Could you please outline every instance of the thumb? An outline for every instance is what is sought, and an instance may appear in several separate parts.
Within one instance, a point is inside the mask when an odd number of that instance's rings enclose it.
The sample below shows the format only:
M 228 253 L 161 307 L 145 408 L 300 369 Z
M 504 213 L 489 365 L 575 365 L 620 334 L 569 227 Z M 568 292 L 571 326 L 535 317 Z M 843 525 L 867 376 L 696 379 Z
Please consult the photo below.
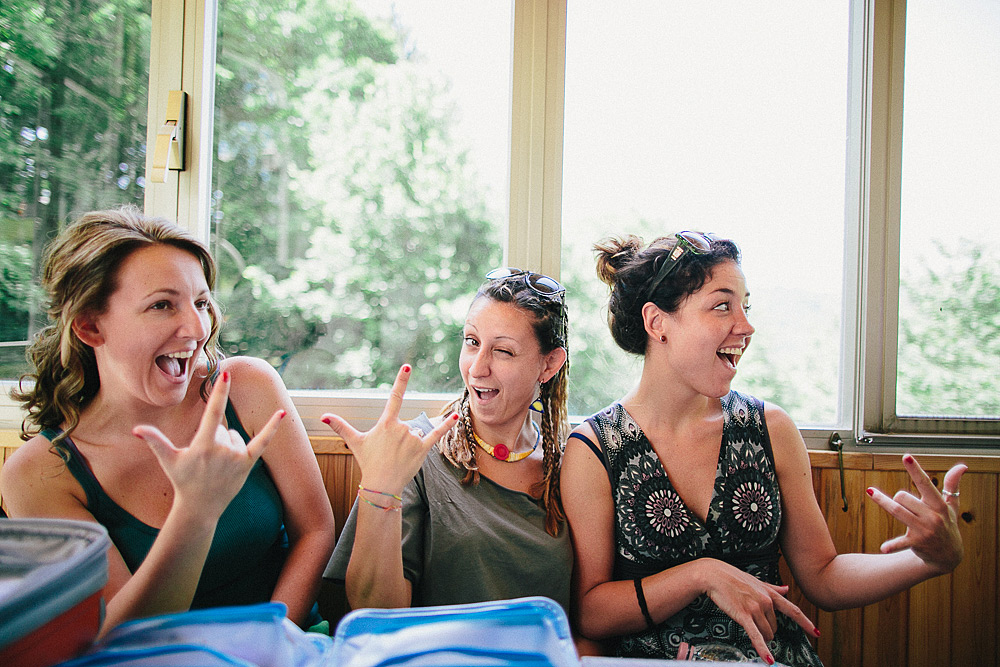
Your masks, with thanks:
M 330 413 L 326 413 L 321 416 L 321 421 L 329 426 L 335 433 L 343 439 L 349 448 L 360 439 L 362 434 L 358 431 L 346 421 L 337 415 Z
M 162 467 L 166 470 L 177 455 L 179 451 L 172 443 L 158 428 L 148 425 L 140 425 L 133 428 L 133 435 L 144 441 L 150 448 Z
M 887 554 L 897 552 L 909 548 L 910 544 L 908 536 L 904 534 L 883 542 L 880 548 L 881 553 Z

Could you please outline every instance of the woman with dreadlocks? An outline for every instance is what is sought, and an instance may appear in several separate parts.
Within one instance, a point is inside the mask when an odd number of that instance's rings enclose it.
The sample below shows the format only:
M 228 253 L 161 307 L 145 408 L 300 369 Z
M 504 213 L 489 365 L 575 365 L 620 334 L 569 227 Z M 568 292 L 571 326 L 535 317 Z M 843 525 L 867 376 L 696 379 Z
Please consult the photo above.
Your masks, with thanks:
M 432 421 L 423 414 L 407 423 L 397 416 L 411 369 L 407 364 L 401 368 L 382 416 L 374 428 L 362 434 L 334 414 L 322 417 L 346 442 L 362 470 L 358 497 L 324 577 L 344 582 L 351 607 L 401 607 L 467 603 L 535 595 L 550 597 L 569 609 L 572 551 L 559 498 L 559 465 L 568 428 L 566 416 L 567 360 L 567 319 L 563 287 L 554 279 L 534 272 L 505 268 L 492 271 L 477 292 L 466 318 L 460 362 L 465 392 Z

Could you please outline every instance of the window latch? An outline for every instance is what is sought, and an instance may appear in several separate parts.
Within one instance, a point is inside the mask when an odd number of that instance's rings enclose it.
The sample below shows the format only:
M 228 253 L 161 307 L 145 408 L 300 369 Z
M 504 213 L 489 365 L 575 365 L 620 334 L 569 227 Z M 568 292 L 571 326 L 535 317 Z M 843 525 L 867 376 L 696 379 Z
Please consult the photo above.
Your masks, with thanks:
M 838 463 L 840 478 L 840 485 L 842 500 L 842 512 L 848 512 L 848 501 L 846 495 L 846 490 L 843 451 L 844 443 L 838 432 L 833 432 L 828 439 L 828 446 L 838 454 Z
M 183 91 L 173 90 L 168 92 L 167 106 L 164 123 L 160 128 L 156 137 L 150 180 L 156 183 L 164 183 L 166 179 L 166 173 L 167 169 L 180 171 L 184 170 L 187 94 Z

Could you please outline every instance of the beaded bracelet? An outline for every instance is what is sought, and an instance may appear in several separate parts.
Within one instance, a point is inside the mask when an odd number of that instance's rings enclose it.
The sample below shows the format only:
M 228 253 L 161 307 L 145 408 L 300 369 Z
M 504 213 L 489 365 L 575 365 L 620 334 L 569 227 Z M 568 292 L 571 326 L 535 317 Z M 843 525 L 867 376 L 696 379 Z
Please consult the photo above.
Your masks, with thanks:
M 393 498 L 400 501 L 402 500 L 401 496 L 379 491 L 372 489 L 367 488 L 359 484 L 358 487 L 359 491 L 371 493 L 379 495 Z

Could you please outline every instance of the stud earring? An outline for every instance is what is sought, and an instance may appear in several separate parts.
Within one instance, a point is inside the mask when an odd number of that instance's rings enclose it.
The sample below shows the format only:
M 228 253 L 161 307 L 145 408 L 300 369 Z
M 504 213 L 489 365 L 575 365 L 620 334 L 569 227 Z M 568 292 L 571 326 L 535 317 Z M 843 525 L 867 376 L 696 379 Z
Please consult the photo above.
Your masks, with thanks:
M 660 338 L 659 337 L 661 343 L 665 343 L 666 341 L 667 340 L 665 335 L 661 335 Z

